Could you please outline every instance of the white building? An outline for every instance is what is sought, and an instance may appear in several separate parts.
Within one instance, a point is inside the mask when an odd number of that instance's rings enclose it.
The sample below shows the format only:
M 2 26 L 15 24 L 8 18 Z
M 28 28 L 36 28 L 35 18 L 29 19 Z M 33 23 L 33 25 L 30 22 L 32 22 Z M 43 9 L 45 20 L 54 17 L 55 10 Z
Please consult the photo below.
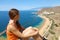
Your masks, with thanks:
M 51 14 L 49 12 L 45 11 L 44 10 L 43 14 Z

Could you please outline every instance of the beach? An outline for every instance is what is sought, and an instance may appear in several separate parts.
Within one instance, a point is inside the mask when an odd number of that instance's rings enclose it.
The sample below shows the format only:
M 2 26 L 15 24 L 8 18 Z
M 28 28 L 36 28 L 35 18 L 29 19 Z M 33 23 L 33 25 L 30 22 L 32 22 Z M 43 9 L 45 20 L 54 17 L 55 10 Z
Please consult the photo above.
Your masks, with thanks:
M 47 16 L 41 15 L 37 15 L 40 17 L 44 19 L 44 23 L 42 25 L 39 29 L 39 34 L 42 36 L 44 36 L 44 33 L 48 31 L 48 29 L 47 31 L 49 24 L 51 27 L 50 23 L 51 23 L 49 19 L 50 18 L 45 17 Z M 49 26 L 49 28 L 50 28 L 50 27 Z

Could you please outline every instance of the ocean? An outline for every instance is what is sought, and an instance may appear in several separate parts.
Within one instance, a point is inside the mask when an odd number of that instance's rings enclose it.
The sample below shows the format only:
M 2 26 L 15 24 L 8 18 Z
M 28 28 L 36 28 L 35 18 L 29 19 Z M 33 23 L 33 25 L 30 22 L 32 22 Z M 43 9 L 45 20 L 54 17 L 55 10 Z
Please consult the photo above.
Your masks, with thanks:
M 37 11 L 32 11 L 30 10 L 26 11 L 28 10 L 24 11 L 20 11 L 19 15 L 20 13 L 20 16 L 19 21 L 22 27 L 23 26 L 25 28 L 29 27 L 30 26 L 35 27 L 39 25 L 43 22 L 43 19 L 39 17 L 38 16 Z M 8 11 L 0 11 L 0 32 L 4 31 L 6 29 L 7 25 L 9 22 L 9 18 Z M 2 36 L 6 36 L 5 32 Z

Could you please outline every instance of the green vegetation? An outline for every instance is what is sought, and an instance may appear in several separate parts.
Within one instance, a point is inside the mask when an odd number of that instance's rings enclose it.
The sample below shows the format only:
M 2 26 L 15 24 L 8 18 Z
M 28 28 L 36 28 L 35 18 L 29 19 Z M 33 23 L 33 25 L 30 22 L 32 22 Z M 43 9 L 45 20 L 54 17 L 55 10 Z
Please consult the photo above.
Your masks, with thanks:
M 55 39 L 58 40 L 57 36 Z
M 59 26 L 57 24 L 53 24 L 57 27 Z
M 51 30 L 48 31 L 52 34 L 54 34 L 56 33 Z
M 55 34 L 52 38 L 52 40 L 58 40 L 58 39 Z
M 54 27 L 54 20 L 52 20 L 51 28 L 49 29 L 53 29 Z

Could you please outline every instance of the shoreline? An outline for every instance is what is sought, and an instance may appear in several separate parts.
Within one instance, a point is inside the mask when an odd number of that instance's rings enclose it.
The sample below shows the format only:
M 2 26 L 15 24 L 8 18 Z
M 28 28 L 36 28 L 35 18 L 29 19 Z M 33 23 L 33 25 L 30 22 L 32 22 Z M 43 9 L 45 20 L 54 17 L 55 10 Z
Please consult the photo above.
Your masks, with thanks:
M 43 18 L 42 22 L 35 26 L 36 28 L 40 29 L 45 21 Z
M 43 36 L 45 31 L 46 31 L 48 26 L 49 26 L 50 22 L 49 18 L 45 17 L 47 16 L 41 15 L 37 15 L 40 17 L 44 19 L 44 20 L 43 24 L 39 27 L 39 33 L 42 37 Z

